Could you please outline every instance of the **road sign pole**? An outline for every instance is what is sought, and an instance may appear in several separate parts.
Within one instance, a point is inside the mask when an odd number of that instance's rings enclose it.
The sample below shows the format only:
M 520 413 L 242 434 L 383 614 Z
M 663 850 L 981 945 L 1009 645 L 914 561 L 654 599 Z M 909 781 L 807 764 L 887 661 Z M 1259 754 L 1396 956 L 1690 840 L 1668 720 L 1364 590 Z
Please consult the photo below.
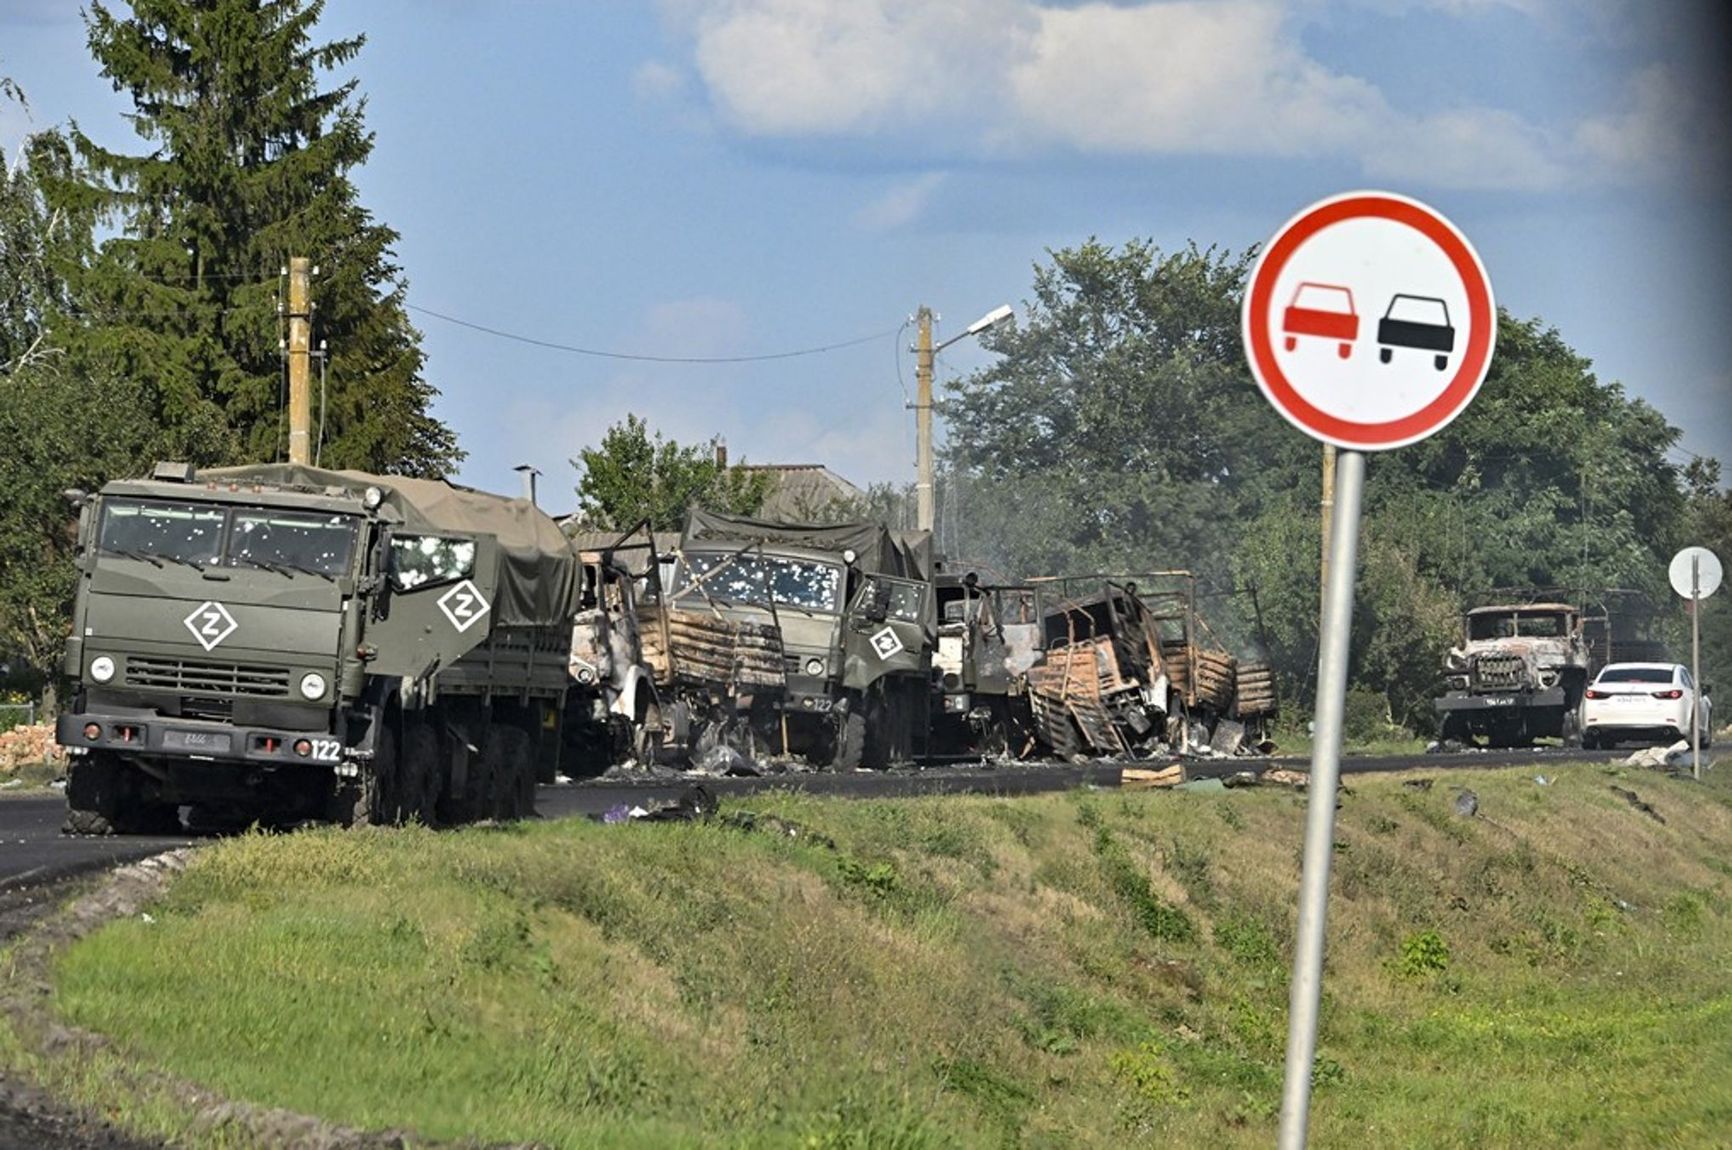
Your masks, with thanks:
M 1347 672 L 1365 463 L 1364 453 L 1344 449 L 1337 454 L 1329 576 L 1325 596 L 1304 850 L 1294 970 L 1290 991 L 1290 1016 L 1279 1140 L 1280 1150 L 1300 1150 L 1306 1144 L 1312 1071 L 1315 1058 L 1323 966 L 1328 889 L 1342 742 Z
M 1702 693 L 1699 663 L 1699 629 L 1701 598 L 1700 557 L 1692 554 L 1691 563 L 1692 678 L 1692 748 L 1693 778 L 1699 782 L 1701 778 L 1700 745 L 1701 736 L 1700 703 Z

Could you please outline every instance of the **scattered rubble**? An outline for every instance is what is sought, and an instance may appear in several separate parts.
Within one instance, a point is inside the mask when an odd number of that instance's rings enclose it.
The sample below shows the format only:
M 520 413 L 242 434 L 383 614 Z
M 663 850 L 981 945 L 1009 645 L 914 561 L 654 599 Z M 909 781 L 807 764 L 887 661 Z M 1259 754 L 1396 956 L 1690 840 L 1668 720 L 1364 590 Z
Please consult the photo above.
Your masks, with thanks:
M 1665 818 L 1649 803 L 1641 799 L 1636 792 L 1611 785 L 1609 789 L 1627 802 L 1635 809 L 1649 816 L 1662 825 L 1666 823 Z
M 20 725 L 0 734 L 0 773 L 10 773 L 22 766 L 39 763 L 64 764 L 66 753 L 55 743 L 53 724 Z
M 1692 744 L 1687 740 L 1680 740 L 1666 747 L 1655 746 L 1636 751 L 1623 760 L 1624 765 L 1641 767 L 1662 768 L 1670 765 L 1675 759 L 1690 754 Z

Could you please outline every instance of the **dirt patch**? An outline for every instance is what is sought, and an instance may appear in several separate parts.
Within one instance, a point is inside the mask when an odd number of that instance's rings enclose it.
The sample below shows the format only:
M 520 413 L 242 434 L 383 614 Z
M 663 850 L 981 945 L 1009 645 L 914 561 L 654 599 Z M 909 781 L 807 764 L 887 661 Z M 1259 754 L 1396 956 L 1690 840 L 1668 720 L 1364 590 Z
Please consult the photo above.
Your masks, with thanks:
M 193 851 L 179 848 L 112 871 L 101 878 L 0 895 L 0 935 L 15 943 L 10 978 L 0 985 L 0 1004 L 25 1048 L 44 1057 L 85 1057 L 113 1046 L 103 1035 L 63 1025 L 50 1008 L 52 964 L 60 952 L 107 922 L 140 914 L 186 865 Z M 286 1110 L 227 1100 L 198 1085 L 145 1067 L 125 1072 L 133 1092 L 172 1098 L 189 1114 L 189 1134 L 208 1140 L 257 1146 L 327 1150 L 404 1150 L 415 1148 L 495 1146 L 502 1150 L 538 1150 L 535 1143 L 487 1144 L 472 1141 L 436 1142 L 405 1131 L 366 1132 Z M 138 1140 L 53 1098 L 31 1084 L 0 1075 L 0 1149 L 53 1147 L 65 1150 L 139 1150 L 162 1147 L 164 1143 Z M 67 905 L 63 900 L 85 889 Z

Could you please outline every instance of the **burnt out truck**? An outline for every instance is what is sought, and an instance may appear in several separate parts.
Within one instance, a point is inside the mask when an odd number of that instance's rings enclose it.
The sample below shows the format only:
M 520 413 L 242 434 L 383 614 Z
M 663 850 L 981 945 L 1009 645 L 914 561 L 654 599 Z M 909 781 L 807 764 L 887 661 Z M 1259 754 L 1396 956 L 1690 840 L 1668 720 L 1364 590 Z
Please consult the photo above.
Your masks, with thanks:
M 927 750 L 935 756 L 1025 756 L 1035 748 L 1026 674 L 1040 657 L 1042 626 L 1037 592 L 1030 586 L 983 581 L 976 570 L 937 573 L 932 586 L 937 607 L 937 640 L 932 669 L 933 692 Z
M 1137 757 L 1158 752 L 1184 752 L 1210 746 L 1231 754 L 1275 718 L 1273 673 L 1266 663 L 1239 660 L 1211 640 L 1196 607 L 1196 576 L 1188 571 L 1158 571 L 1139 574 L 1052 577 L 1030 580 L 1041 595 L 1042 650 L 1025 675 L 1036 733 L 1055 756 Z
M 1652 636 L 1657 618 L 1642 593 L 1618 588 L 1584 592 L 1577 590 L 1535 592 L 1539 595 L 1580 595 L 1579 605 L 1560 598 L 1525 602 L 1506 601 L 1472 608 L 1464 614 L 1461 645 L 1451 647 L 1444 659 L 1442 691 L 1434 701 L 1442 738 L 1466 744 L 1482 741 L 1492 747 L 1526 746 L 1538 738 L 1557 738 L 1570 747 L 1581 743 L 1580 706 L 1586 687 L 1608 662 L 1667 660 L 1666 645 Z
M 533 812 L 537 752 L 566 698 L 576 560 L 555 523 L 531 504 L 437 481 L 282 464 L 196 471 L 186 464 L 164 464 L 148 479 L 115 481 L 80 502 L 78 584 L 64 670 L 76 686 L 72 707 L 57 721 L 57 739 L 70 753 L 67 831 L 88 834 L 171 830 L 183 805 L 220 821 L 287 823 L 319 818 L 346 824 L 513 818 Z
M 935 629 L 930 535 L 926 532 L 895 532 L 871 522 L 821 526 L 770 521 L 693 509 L 688 517 L 667 585 L 654 605 L 640 605 L 640 631 L 646 637 L 665 635 L 663 649 L 677 664 L 682 650 L 707 654 L 720 670 L 732 665 L 737 680 L 717 704 L 730 707 L 751 734 L 752 749 L 771 754 L 799 755 L 818 765 L 850 769 L 912 759 L 926 726 Z
M 1555 737 L 1572 746 L 1580 743 L 1579 709 L 1584 690 L 1603 662 L 1591 640 L 1583 609 L 1565 602 L 1539 602 L 1527 604 L 1499 604 L 1477 607 L 1465 613 L 1462 642 L 1445 655 L 1443 694 L 1434 701 L 1444 739 L 1465 743 L 1481 740 L 1491 747 L 1530 745 L 1536 738 Z

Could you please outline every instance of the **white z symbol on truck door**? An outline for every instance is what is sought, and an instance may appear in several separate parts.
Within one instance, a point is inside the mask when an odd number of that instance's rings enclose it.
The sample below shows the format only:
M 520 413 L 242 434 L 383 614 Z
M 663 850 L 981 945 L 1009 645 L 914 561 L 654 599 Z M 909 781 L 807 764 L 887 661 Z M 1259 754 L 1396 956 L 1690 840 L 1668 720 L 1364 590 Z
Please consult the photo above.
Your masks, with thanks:
M 465 580 L 449 590 L 437 600 L 437 604 L 458 632 L 464 632 L 489 611 L 489 604 L 471 581 Z

